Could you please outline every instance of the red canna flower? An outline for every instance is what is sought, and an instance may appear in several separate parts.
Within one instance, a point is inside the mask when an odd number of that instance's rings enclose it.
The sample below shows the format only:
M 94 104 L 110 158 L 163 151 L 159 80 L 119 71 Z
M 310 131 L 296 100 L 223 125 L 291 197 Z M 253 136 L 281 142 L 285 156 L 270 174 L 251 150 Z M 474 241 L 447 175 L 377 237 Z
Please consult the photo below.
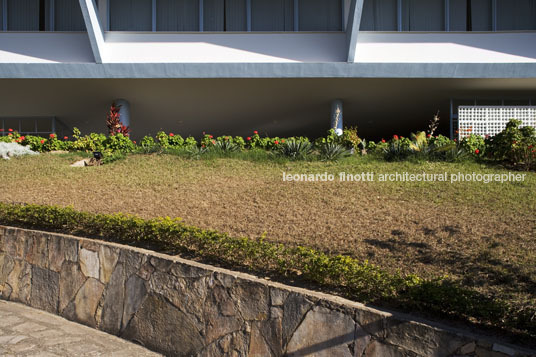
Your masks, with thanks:
M 64 140 L 68 140 L 68 136 L 64 136 L 63 140 L 64 138 Z
M 479 149 L 476 149 L 475 152 L 476 156 L 477 155 L 480 153 Z
M 212 140 L 212 144 L 215 144 L 217 142 L 214 140 Z
M 430 138 L 431 138 L 431 134 L 428 134 L 427 137 Z
M 247 141 L 251 141 L 251 137 L 247 137 L 247 139 L 246 137 Z
M 382 138 L 381 142 L 384 143 L 386 142 L 386 140 Z
M 21 136 L 19 139 L 21 142 L 25 140 L 25 136 Z
M 276 140 L 274 143 L 276 145 L 280 144 L 278 143 L 280 142 Z
M 9 128 L 8 130 L 9 132 L 13 132 L 13 129 Z
M 204 148 L 206 147 L 205 144 L 200 145 Z
M 172 137 L 174 136 L 174 133 L 169 133 L 169 136 Z
M 133 141 L 134 144 L 136 144 L 136 141 Z
M 282 138 L 281 143 L 284 143 L 286 141 L 283 139 Z
M 258 131 L 255 130 L 253 133 L 256 135 L 258 134 Z
M 51 133 L 53 134 L 51 134 L 48 136 L 52 139 L 53 138 L 55 138 L 55 134 Z
M 395 140 L 399 140 L 399 137 L 396 135 L 394 135 L 393 138 Z
M 8 136 L 12 136 L 14 134 L 10 133 L 9 132 Z
M 43 139 L 39 142 L 42 144 L 46 143 L 45 142 L 45 140 Z
M 213 139 L 213 135 L 209 135 L 209 138 L 212 139 Z

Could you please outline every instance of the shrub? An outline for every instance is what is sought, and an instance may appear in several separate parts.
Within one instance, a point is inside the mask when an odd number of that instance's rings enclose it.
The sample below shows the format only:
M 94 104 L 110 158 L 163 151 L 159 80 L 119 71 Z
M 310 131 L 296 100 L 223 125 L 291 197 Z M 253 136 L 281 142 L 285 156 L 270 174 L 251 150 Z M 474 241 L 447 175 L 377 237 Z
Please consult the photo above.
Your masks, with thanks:
M 354 149 L 357 153 L 359 150 L 359 146 L 362 141 L 360 138 L 357 133 L 357 127 L 349 127 L 351 128 L 346 128 L 343 130 L 343 134 L 341 137 L 341 144 L 350 149 Z
M 401 161 L 406 159 L 410 156 L 412 152 L 410 148 L 411 141 L 407 138 L 400 138 L 395 134 L 390 141 L 387 147 L 383 148 L 384 158 L 387 161 Z
M 488 138 L 485 142 L 487 153 L 489 158 L 500 161 L 504 161 L 511 165 L 527 168 L 536 168 L 536 138 L 535 129 L 528 126 L 520 128 L 522 121 L 512 119 L 508 123 L 503 131 L 493 137 Z
M 80 130 L 76 126 L 73 130 L 73 138 L 75 139 L 71 144 L 72 150 L 91 152 L 98 151 L 104 151 L 105 147 L 106 136 L 103 134 L 92 133 L 88 135 L 82 136 Z
M 471 154 L 477 157 L 484 155 L 486 148 L 485 142 L 483 137 L 474 134 L 470 134 L 460 140 L 460 146 L 469 154 Z
M 411 142 L 410 140 L 409 147 L 410 151 L 414 154 L 418 154 L 424 156 L 428 155 L 429 151 L 430 152 L 427 138 L 425 132 L 421 131 L 416 134 L 412 133 L 411 136 Z
M 130 130 L 128 126 L 123 125 L 120 119 L 120 111 L 121 105 L 117 106 L 114 101 L 111 106 L 109 113 L 108 113 L 106 121 L 110 137 L 117 134 L 121 134 L 128 137 Z
M 302 140 L 290 139 L 280 143 L 277 140 L 274 145 L 280 145 L 276 150 L 277 154 L 281 156 L 286 157 L 292 160 L 304 160 L 308 158 L 312 151 L 312 145 L 308 141 Z
M 323 144 L 320 148 L 320 156 L 321 160 L 326 161 L 334 161 L 338 160 L 343 157 L 351 156 L 351 152 L 344 146 L 334 142 L 328 142 Z
M 158 142 L 161 147 L 165 149 L 172 148 L 180 148 L 184 146 L 185 141 L 182 137 L 182 136 L 171 133 L 167 134 L 163 131 L 159 131 L 156 136 Z
M 106 151 L 117 152 L 121 152 L 125 153 L 132 152 L 135 148 L 135 144 L 131 141 L 129 137 L 119 133 L 115 135 L 110 135 L 103 143 Z
M 198 160 L 205 154 L 208 152 L 208 148 L 205 146 L 197 147 L 199 146 L 191 146 L 186 149 L 186 153 L 188 158 Z
M 343 146 L 348 149 L 353 149 L 357 151 L 359 150 L 359 145 L 362 141 L 357 134 L 357 128 L 354 127 L 350 128 L 345 128 L 342 135 L 340 136 L 337 135 L 334 129 L 330 129 L 325 137 L 321 137 L 315 140 L 314 143 L 317 148 L 321 149 L 324 145 L 334 143 Z
M 146 153 L 150 153 L 158 151 L 159 147 L 159 145 L 157 144 L 152 136 L 144 136 L 140 142 L 140 144 L 141 152 Z
M 220 140 L 220 138 L 219 137 L 213 147 L 216 151 L 218 151 L 222 153 L 227 153 L 234 152 L 241 149 L 240 148 L 237 144 L 234 143 L 232 138 L 230 137 L 224 137 L 226 138 Z
M 451 162 L 458 162 L 466 159 L 471 155 L 458 143 L 452 142 L 454 143 L 443 145 L 438 147 L 434 147 L 430 154 L 430 158 L 437 160 Z
M 51 134 L 50 134 L 48 140 L 47 138 L 43 144 L 43 151 L 51 151 L 62 150 L 66 149 L 66 146 L 63 141 L 58 140 L 57 135 L 53 133 Z
M 434 147 L 435 148 L 439 148 L 444 146 L 456 144 L 456 142 L 447 137 L 442 135 L 437 135 L 439 136 L 430 136 L 428 140 L 429 141 L 429 145 Z

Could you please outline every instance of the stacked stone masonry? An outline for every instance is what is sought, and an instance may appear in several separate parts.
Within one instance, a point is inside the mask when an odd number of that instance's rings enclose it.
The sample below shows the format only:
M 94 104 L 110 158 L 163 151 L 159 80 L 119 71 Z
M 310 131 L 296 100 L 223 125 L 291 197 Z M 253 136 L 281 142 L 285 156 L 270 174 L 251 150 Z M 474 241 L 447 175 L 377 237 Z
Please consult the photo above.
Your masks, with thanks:
M 271 282 L 251 276 L 141 249 L 60 234 L 0 226 L 0 293 L 3 299 L 18 302 L 47 311 L 138 343 L 150 349 L 167 355 L 180 356 L 359 356 L 476 356 L 481 357 L 536 356 L 536 352 L 473 335 L 467 332 L 412 319 L 406 315 L 385 312 L 337 297 Z

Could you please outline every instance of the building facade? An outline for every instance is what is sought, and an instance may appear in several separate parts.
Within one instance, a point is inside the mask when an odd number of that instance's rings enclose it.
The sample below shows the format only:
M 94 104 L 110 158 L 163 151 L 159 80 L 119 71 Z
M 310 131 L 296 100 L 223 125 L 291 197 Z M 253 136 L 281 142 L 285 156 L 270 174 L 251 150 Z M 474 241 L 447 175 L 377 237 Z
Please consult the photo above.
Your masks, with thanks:
M 203 132 L 245 135 L 255 130 L 272 135 L 322 135 L 329 126 L 332 103 L 341 99 L 345 126 L 356 125 L 363 136 L 376 137 L 407 133 L 425 128 L 429 119 L 439 110 L 442 119 L 441 130 L 448 135 L 450 118 L 455 118 L 458 105 L 536 105 L 536 0 L 0 0 L 0 126 L 14 128 L 26 133 L 42 133 L 77 126 L 84 132 L 105 130 L 105 115 L 112 101 L 122 99 L 130 105 L 130 125 L 135 137 L 163 130 L 198 136 Z

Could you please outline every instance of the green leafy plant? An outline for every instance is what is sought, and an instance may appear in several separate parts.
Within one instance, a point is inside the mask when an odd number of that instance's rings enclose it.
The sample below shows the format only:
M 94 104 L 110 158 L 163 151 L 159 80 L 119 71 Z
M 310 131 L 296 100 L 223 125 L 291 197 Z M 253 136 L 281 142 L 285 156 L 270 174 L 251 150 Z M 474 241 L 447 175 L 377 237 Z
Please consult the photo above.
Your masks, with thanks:
M 471 134 L 460 140 L 460 146 L 468 153 L 476 157 L 480 157 L 484 155 L 486 150 L 485 139 L 479 135 Z
M 140 142 L 140 148 L 142 153 L 147 153 L 145 154 L 151 153 L 158 152 L 161 147 L 157 144 L 152 136 L 144 136 Z
M 210 150 L 205 146 L 197 147 L 199 146 L 193 146 L 186 149 L 186 153 L 188 158 L 191 159 L 198 160 Z
M 410 147 L 411 141 L 407 138 L 398 137 L 396 134 L 390 141 L 387 147 L 383 149 L 384 159 L 387 161 L 401 161 L 406 159 L 413 153 Z
M 131 141 L 129 137 L 119 133 L 115 135 L 111 135 L 103 142 L 104 146 L 107 151 L 117 152 L 117 151 L 126 153 L 131 152 L 135 149 L 135 144 Z
M 232 138 L 229 137 L 229 139 L 217 140 L 213 147 L 216 151 L 223 153 L 228 153 L 237 151 L 241 148 L 233 142 Z
M 184 146 L 185 141 L 182 137 L 182 136 L 171 133 L 167 134 L 163 131 L 159 131 L 156 136 L 156 139 L 161 147 L 165 149 L 172 148 L 180 148 Z
M 428 152 L 428 141 L 425 132 L 421 131 L 416 134 L 412 133 L 411 136 L 411 141 L 409 144 L 409 149 L 414 153 L 424 153 L 424 154 Z
M 277 142 L 275 145 L 280 145 L 277 149 L 277 154 L 281 156 L 286 157 L 292 160 L 304 160 L 308 158 L 312 151 L 312 145 L 308 141 L 296 140 L 287 140 L 281 143 Z
M 92 133 L 88 135 L 82 136 L 80 131 L 76 126 L 73 130 L 73 138 L 74 140 L 71 144 L 72 150 L 79 151 L 93 152 L 94 151 L 104 151 L 105 147 L 106 136 L 103 134 Z
M 536 133 L 534 128 L 527 126 L 521 128 L 522 121 L 511 119 L 508 123 L 503 131 L 496 135 L 485 140 L 486 150 L 489 158 L 499 161 L 503 161 L 510 165 L 528 169 L 536 169 Z
M 344 146 L 340 144 L 333 142 L 327 142 L 320 147 L 320 157 L 322 161 L 336 161 L 340 159 L 351 155 L 351 151 Z

